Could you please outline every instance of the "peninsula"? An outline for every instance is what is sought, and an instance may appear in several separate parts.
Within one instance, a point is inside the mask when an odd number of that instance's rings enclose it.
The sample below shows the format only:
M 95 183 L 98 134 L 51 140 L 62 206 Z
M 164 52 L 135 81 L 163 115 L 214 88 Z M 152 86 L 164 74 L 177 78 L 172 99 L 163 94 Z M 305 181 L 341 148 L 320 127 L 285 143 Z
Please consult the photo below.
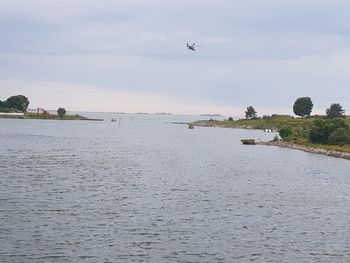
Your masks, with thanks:
M 48 111 L 42 108 L 37 108 L 36 112 L 28 112 L 27 110 L 30 102 L 26 96 L 22 95 L 16 95 L 10 97 L 5 101 L 0 101 L 0 118 L 23 119 L 35 119 L 58 120 L 86 120 L 99 121 L 103 121 L 103 119 L 93 119 L 82 116 L 77 114 L 71 115 L 67 114 L 66 109 L 61 107 L 58 107 L 57 114 Z
M 270 116 L 266 115 L 259 118 L 253 106 L 248 106 L 245 119 L 234 120 L 231 117 L 226 120 L 201 120 L 190 123 L 195 126 L 230 128 L 253 129 L 261 129 L 269 132 L 273 131 L 277 133 L 275 137 L 271 142 L 264 142 L 252 143 L 255 138 L 242 138 L 244 142 L 251 142 L 251 144 L 283 147 L 347 159 L 350 159 L 350 117 L 345 115 L 345 111 L 339 103 L 333 103 L 326 111 L 326 115 L 311 115 L 311 110 L 313 105 L 309 97 L 298 98 L 293 107 L 293 111 L 298 117 L 287 115 L 282 115 L 274 114 Z
M 279 136 L 272 141 L 268 142 L 262 142 L 256 143 L 260 145 L 275 146 L 305 151 L 313 153 L 322 154 L 341 158 L 350 159 L 350 138 L 348 135 L 348 131 L 350 124 L 350 118 L 348 117 L 332 119 L 329 119 L 324 116 L 317 116 L 305 118 L 297 118 L 286 115 L 273 115 L 268 117 L 252 119 L 226 120 L 201 120 L 190 123 L 195 126 L 228 128 L 249 129 L 258 129 L 268 131 L 273 131 L 278 132 Z M 321 135 L 322 138 L 317 138 Z M 348 153 L 348 155 L 343 153 Z

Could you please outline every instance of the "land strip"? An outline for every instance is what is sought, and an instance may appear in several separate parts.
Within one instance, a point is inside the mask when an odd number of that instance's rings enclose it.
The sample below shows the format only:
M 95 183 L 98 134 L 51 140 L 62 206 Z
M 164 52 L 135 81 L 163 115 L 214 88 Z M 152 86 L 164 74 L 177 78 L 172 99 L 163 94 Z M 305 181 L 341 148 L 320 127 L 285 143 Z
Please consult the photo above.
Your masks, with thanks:
M 275 146 L 285 148 L 293 149 L 302 151 L 310 153 L 318 154 L 335 157 L 350 160 L 350 153 L 346 152 L 337 151 L 324 149 L 325 148 L 320 148 L 316 146 L 307 145 L 303 145 L 279 140 L 279 141 L 258 142 L 255 143 L 255 145 Z

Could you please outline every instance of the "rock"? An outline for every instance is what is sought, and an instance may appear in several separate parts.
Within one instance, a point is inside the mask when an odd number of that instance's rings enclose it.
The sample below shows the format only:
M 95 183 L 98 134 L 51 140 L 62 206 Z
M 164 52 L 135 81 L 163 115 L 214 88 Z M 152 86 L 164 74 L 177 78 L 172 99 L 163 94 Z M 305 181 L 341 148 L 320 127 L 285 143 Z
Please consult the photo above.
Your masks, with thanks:
M 316 148 L 304 145 L 281 141 L 270 141 L 266 142 L 259 142 L 255 144 L 261 145 L 272 146 L 276 146 L 280 147 L 293 149 L 302 151 L 316 154 L 320 154 L 328 156 L 350 160 L 350 153 L 341 152 L 319 148 Z

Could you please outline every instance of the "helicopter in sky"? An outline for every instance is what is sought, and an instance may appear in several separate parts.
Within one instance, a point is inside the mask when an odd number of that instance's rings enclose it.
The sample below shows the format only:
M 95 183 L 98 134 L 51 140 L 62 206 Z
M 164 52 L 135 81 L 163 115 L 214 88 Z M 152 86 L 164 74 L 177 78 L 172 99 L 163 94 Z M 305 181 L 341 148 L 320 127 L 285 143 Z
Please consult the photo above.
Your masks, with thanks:
M 199 46 L 194 43 L 191 45 L 187 43 L 186 44 L 187 48 L 192 51 L 196 51 L 195 47 L 201 47 Z

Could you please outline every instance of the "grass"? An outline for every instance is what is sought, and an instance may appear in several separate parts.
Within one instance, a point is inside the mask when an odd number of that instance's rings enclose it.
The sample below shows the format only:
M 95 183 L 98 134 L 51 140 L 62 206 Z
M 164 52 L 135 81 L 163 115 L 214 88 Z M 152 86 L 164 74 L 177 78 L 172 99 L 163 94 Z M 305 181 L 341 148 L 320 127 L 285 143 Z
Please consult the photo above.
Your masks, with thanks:
M 309 142 L 308 137 L 309 131 L 315 119 L 324 118 L 324 116 L 314 116 L 303 118 L 295 118 L 291 116 L 285 115 L 277 115 L 275 114 L 270 117 L 262 119 L 263 118 L 251 119 L 242 119 L 231 121 L 226 120 L 222 121 L 214 120 L 197 121 L 193 123 L 193 125 L 214 127 L 233 128 L 258 129 L 266 129 L 277 130 L 277 131 L 283 127 L 290 126 L 293 130 L 295 135 L 290 137 L 286 141 L 310 147 L 319 148 L 327 150 L 350 153 L 350 145 L 343 146 L 331 145 L 317 144 L 313 144 Z M 344 120 L 350 128 L 350 118 L 348 115 Z
M 303 118 L 295 118 L 291 116 L 285 115 L 277 115 L 275 114 L 268 118 L 262 119 L 263 118 L 251 119 L 242 119 L 231 121 L 225 120 L 221 121 L 217 120 L 213 120 L 197 121 L 193 123 L 194 125 L 203 126 L 225 127 L 230 128 L 237 128 L 260 129 L 267 129 L 278 130 L 284 127 L 288 126 L 292 128 L 296 131 L 303 130 L 307 130 L 311 127 L 314 120 L 320 118 L 324 118 L 324 116 L 314 116 Z M 350 126 L 350 117 L 345 118 L 346 123 Z
M 34 113 L 27 113 L 29 112 L 25 113 L 25 118 L 30 119 L 46 119 L 63 120 L 84 120 L 88 119 L 84 117 L 79 115 L 65 115 L 62 117 L 61 117 L 58 115 L 52 115 L 54 114 L 46 115 Z
M 1 107 L 0 108 L 0 113 L 15 113 L 22 112 L 11 108 Z
M 315 144 L 310 144 L 310 143 L 305 146 L 307 146 L 317 148 L 319 148 L 327 150 L 335 151 L 339 152 L 350 153 L 350 145 L 339 146 L 335 145 L 331 145 Z
M 301 145 L 303 145 L 309 147 L 316 148 L 333 151 L 348 153 L 350 153 L 350 145 L 339 146 L 339 145 L 320 144 L 318 144 L 310 143 L 307 138 L 303 137 L 293 137 L 289 139 L 284 140 L 286 141 Z
M 262 118 L 252 119 L 241 119 L 233 121 L 223 120 L 225 121 L 212 120 L 198 121 L 193 124 L 197 125 L 202 123 L 207 125 L 203 126 L 227 127 L 228 128 L 237 128 L 260 129 L 267 129 L 278 130 L 285 126 L 289 126 L 296 130 L 304 129 L 308 129 L 312 124 L 313 120 L 319 117 L 299 118 L 295 118 L 291 116 L 283 115 L 272 115 L 271 117 L 263 119 Z

